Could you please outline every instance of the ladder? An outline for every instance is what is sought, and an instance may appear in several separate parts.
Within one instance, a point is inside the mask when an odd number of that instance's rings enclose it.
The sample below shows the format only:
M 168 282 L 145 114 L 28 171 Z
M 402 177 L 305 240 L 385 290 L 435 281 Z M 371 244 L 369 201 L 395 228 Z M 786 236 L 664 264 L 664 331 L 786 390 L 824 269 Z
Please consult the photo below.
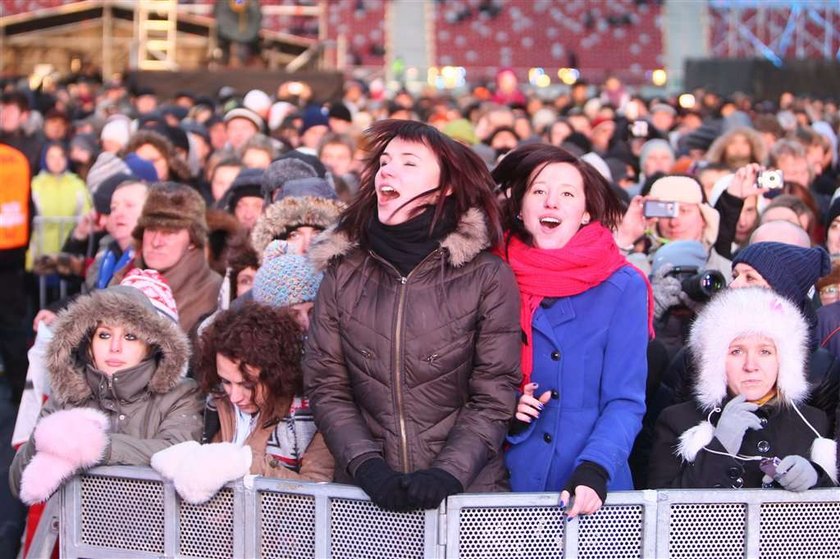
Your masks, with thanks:
M 175 70 L 177 66 L 175 59 L 176 51 L 177 19 L 177 0 L 137 0 L 135 12 L 135 36 L 137 40 L 137 67 L 141 70 Z

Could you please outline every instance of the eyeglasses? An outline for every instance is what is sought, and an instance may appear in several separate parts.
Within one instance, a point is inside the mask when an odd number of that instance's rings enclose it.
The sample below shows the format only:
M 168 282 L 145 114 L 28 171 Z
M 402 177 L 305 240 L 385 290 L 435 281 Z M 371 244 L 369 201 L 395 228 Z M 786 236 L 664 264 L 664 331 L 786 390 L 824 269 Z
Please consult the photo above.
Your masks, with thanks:
M 822 287 L 819 292 L 820 296 L 831 297 L 837 297 L 840 292 L 840 285 L 835 284 Z

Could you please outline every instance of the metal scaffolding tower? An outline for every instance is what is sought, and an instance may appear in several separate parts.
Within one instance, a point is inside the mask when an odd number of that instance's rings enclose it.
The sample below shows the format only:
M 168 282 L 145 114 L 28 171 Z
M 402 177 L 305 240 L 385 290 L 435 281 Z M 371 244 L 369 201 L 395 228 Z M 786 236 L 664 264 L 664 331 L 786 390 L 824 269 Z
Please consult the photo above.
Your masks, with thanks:
M 730 58 L 763 57 L 780 67 L 786 59 L 820 58 L 825 59 L 840 59 L 840 33 L 836 27 L 840 22 L 840 0 L 709 0 L 709 10 L 712 22 L 711 31 L 712 56 Z

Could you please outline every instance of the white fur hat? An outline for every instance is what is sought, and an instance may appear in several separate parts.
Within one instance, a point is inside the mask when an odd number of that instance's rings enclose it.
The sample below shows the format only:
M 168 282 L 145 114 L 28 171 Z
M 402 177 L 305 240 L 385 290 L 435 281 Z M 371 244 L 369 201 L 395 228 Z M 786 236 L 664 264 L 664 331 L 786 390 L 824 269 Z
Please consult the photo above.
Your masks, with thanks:
M 728 289 L 715 296 L 700 313 L 692 326 L 689 341 L 689 347 L 697 366 L 696 399 L 704 408 L 709 409 L 719 405 L 727 396 L 725 362 L 730 343 L 737 338 L 748 335 L 760 335 L 771 339 L 776 347 L 779 363 L 777 384 L 780 399 L 786 403 L 800 403 L 807 395 L 809 389 L 804 368 L 808 355 L 807 346 L 809 331 L 806 321 L 795 305 L 770 289 L 754 287 L 735 289 Z

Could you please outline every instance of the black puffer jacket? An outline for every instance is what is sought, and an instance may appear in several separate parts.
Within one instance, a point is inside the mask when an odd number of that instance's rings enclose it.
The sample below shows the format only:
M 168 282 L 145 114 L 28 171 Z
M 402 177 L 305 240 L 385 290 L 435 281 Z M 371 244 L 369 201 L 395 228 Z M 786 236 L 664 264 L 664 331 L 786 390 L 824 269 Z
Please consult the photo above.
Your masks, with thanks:
M 373 252 L 363 250 L 340 234 L 329 233 L 309 251 L 314 263 L 323 267 L 329 262 L 314 310 L 304 360 L 305 387 L 317 424 L 337 462 L 336 481 L 347 482 L 357 466 L 369 457 L 380 456 L 396 471 L 409 472 L 436 466 L 455 476 L 468 491 L 496 491 L 508 488 L 501 451 L 508 424 L 514 412 L 520 375 L 519 297 L 513 273 L 500 259 L 486 252 L 488 237 L 483 213 L 473 208 L 464 215 L 453 233 L 406 277 Z

